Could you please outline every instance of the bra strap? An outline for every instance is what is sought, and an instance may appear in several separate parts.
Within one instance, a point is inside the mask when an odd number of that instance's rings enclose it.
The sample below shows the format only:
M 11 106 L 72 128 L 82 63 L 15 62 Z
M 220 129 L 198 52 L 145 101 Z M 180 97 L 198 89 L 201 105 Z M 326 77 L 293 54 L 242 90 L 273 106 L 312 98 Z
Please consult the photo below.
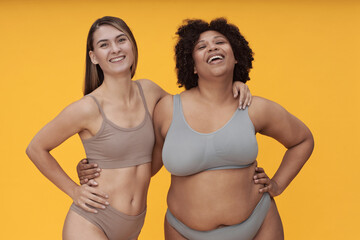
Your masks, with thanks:
M 87 96 L 91 97 L 95 102 L 96 103 L 101 114 L 104 119 L 106 119 L 105 113 L 104 113 L 102 108 L 100 104 L 96 98 L 96 97 L 93 96 L 88 94 Z
M 144 95 L 143 90 L 140 83 L 137 81 L 134 82 L 137 84 L 137 85 L 139 89 L 139 90 L 142 100 L 144 107 L 147 113 L 150 114 L 147 106 L 146 100 Z
M 180 96 L 181 95 L 177 94 L 173 96 L 173 122 L 176 119 L 181 119 L 181 101 Z

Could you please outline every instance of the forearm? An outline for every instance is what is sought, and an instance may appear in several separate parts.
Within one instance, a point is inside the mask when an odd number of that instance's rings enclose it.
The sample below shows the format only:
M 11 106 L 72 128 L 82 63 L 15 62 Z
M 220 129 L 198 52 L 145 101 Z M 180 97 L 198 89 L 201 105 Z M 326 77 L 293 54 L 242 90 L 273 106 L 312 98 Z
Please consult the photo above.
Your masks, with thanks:
M 162 151 L 162 147 L 157 145 L 159 144 L 157 142 L 154 147 L 153 153 L 152 155 L 151 172 L 152 176 L 153 176 L 161 169 L 163 165 L 162 160 L 162 155 L 161 157 Z
M 278 186 L 278 192 L 275 194 L 277 195 L 281 194 L 287 187 L 296 176 L 309 158 L 313 150 L 314 145 L 314 141 L 312 136 L 311 134 L 303 141 L 297 145 L 292 147 L 287 150 L 278 169 L 272 179 L 275 181 Z
M 73 199 L 74 190 L 78 185 L 67 175 L 52 155 L 48 151 L 44 150 L 40 150 L 33 147 L 29 146 L 26 152 L 30 159 L 45 177 L 46 177 L 60 189 L 69 196 Z

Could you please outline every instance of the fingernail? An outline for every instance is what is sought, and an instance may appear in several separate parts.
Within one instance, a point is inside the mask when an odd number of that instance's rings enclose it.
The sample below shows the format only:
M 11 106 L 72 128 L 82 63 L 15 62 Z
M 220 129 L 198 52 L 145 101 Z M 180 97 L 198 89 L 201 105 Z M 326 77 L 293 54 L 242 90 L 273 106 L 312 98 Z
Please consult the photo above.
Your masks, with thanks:
M 255 183 L 258 183 L 258 180 L 255 180 Z
M 109 205 L 109 202 L 105 202 L 106 205 Z
M 107 207 L 103 206 L 102 205 L 102 209 L 105 209 Z
M 99 173 L 95 173 L 95 176 L 99 176 Z
M 97 209 L 96 211 L 95 209 L 95 213 L 98 213 Z
M 99 168 L 97 170 L 99 173 L 101 169 Z

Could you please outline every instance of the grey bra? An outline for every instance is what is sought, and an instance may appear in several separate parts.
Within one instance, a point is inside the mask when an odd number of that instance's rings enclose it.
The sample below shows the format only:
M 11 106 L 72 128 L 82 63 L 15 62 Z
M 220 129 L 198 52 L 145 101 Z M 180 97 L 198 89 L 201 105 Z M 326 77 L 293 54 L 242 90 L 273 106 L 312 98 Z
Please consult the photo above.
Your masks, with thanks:
M 200 133 L 192 129 L 187 123 L 183 114 L 180 95 L 173 96 L 173 115 L 172 122 L 168 130 L 164 144 L 162 154 L 163 163 L 167 170 L 172 174 L 178 176 L 186 176 L 209 170 L 243 168 L 250 166 L 256 159 L 258 151 L 258 147 L 254 127 L 248 115 L 248 109 L 242 110 L 237 109 L 230 120 L 220 129 L 211 133 Z

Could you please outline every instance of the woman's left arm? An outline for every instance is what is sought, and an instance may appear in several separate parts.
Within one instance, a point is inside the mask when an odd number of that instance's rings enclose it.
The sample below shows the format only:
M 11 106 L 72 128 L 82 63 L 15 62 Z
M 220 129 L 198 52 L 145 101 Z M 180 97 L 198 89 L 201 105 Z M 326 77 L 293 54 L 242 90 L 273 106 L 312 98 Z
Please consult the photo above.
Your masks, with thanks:
M 287 148 L 286 152 L 278 169 L 272 179 L 270 179 L 266 186 L 261 192 L 269 192 L 273 197 L 281 194 L 296 176 L 309 158 L 314 148 L 314 140 L 312 134 L 306 125 L 297 118 L 288 112 L 277 103 L 258 97 L 254 97 L 252 105 L 249 109 L 249 115 L 255 126 L 256 132 L 272 137 L 281 143 Z

